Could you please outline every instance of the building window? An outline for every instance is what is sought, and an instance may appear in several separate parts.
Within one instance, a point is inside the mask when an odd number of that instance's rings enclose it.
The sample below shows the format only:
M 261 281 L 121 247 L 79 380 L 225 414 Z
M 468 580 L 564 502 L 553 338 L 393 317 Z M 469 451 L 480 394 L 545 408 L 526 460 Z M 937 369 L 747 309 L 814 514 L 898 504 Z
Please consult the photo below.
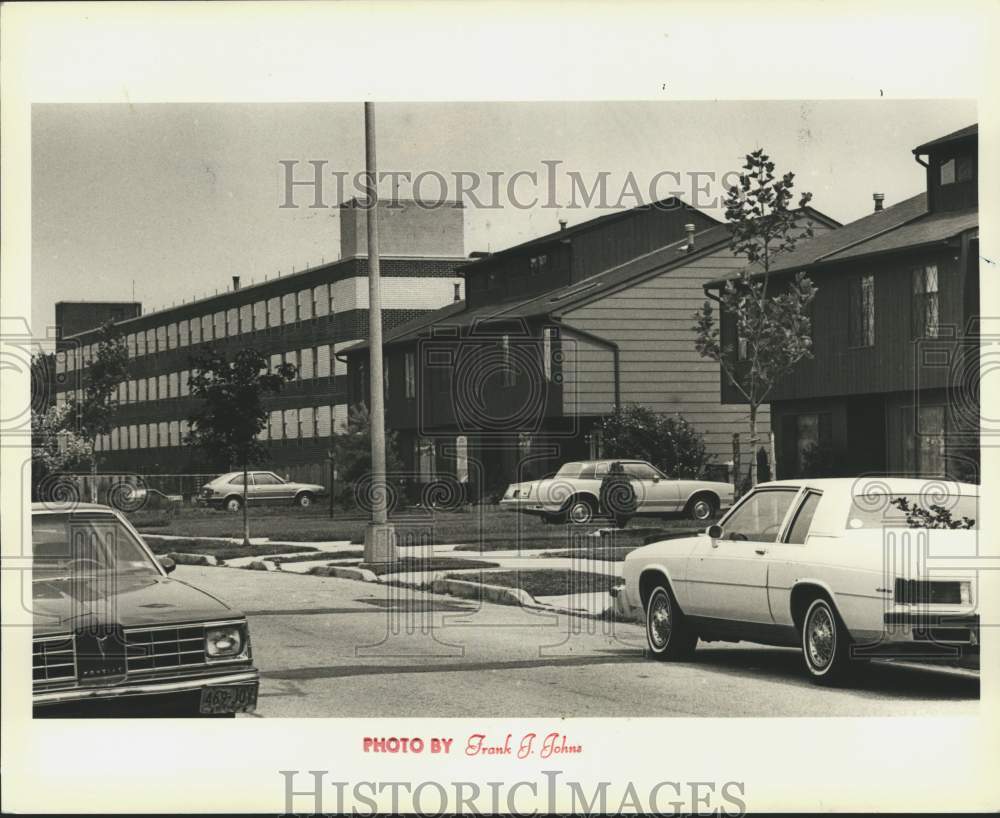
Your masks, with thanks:
M 167 344 L 167 328 L 164 324 L 156 329 L 157 348 L 158 351 L 166 351 L 168 347 Z
M 158 399 L 165 399 L 169 396 L 167 386 L 167 374 L 158 375 L 157 390 Z
M 231 337 L 238 335 L 240 331 L 239 326 L 239 313 L 237 308 L 231 308 L 226 311 L 227 330 L 227 334 Z
M 189 321 L 185 320 L 178 323 L 178 347 L 185 347 L 189 345 L 189 334 L 190 326 Z
M 318 437 L 329 437 L 331 434 L 331 406 L 320 406 L 315 409 L 315 417 L 316 433 Z
M 155 401 L 158 399 L 157 382 L 155 375 L 147 379 L 147 395 L 149 401 Z
M 154 354 L 158 351 L 156 339 L 156 330 L 152 328 L 146 331 L 146 350 L 147 354 Z
M 202 339 L 205 343 L 214 339 L 213 333 L 212 316 L 210 315 L 204 315 L 201 318 Z
M 294 367 L 296 371 L 296 377 L 300 377 L 300 373 L 298 359 L 298 351 L 292 350 L 284 353 L 284 362 Z
M 111 450 L 118 450 L 119 446 L 119 427 L 116 427 L 111 430 L 110 439 L 110 446 Z
M 200 344 L 202 340 L 202 328 L 201 319 L 197 318 L 190 319 L 191 344 L 194 345 Z
M 923 337 L 932 338 L 938 336 L 939 324 L 939 313 L 938 270 L 936 265 L 929 265 L 912 270 L 912 314 L 913 338 L 919 338 Z
M 139 436 L 139 448 L 156 447 L 155 434 L 156 430 L 155 423 L 148 427 L 145 423 L 138 426 Z
M 279 410 L 275 410 L 270 413 L 270 424 L 269 439 L 272 440 L 281 441 L 283 437 L 282 412 Z
M 190 370 L 185 370 L 180 372 L 179 377 L 179 393 L 181 397 L 190 395 Z
M 940 168 L 940 185 L 946 185 L 953 184 L 956 179 L 955 159 L 949 159 L 941 163 Z
M 298 292 L 298 310 L 299 320 L 310 320 L 313 316 L 313 307 L 312 294 L 311 290 L 304 290 Z
M 135 358 L 137 353 L 136 352 L 136 335 L 133 333 L 127 335 L 126 340 L 126 344 L 129 358 Z
M 533 275 L 543 273 L 547 270 L 549 259 L 548 254 L 540 254 L 529 259 L 529 270 Z
M 176 421 L 170 421 L 169 426 L 169 446 L 175 447 L 180 445 L 179 432 L 179 422 L 175 420 Z
M 173 372 L 168 374 L 168 397 L 173 398 L 179 397 L 179 389 L 178 372 Z
M 316 369 L 315 376 L 318 378 L 330 377 L 330 356 L 331 348 L 329 344 L 324 344 L 317 349 Z
M 906 473 L 915 476 L 939 476 L 945 474 L 946 411 L 943 405 L 931 406 L 907 407 L 902 408 L 903 467 Z
M 299 410 L 299 436 L 302 438 L 313 438 L 315 434 L 315 417 L 313 408 L 309 407 L 304 407 Z
M 418 437 L 415 442 L 415 460 L 417 464 L 421 482 L 429 482 L 433 480 L 435 476 L 435 455 L 434 440 L 422 437 Z
M 177 338 L 177 323 L 172 323 L 167 326 L 166 335 L 167 349 L 174 349 L 178 347 Z
M 149 399 L 147 391 L 147 383 L 146 379 L 140 379 L 138 383 L 137 402 L 144 402 Z
M 278 327 L 282 325 L 281 305 L 281 301 L 279 297 L 274 297 L 267 300 L 268 322 L 268 326 L 272 328 Z
M 123 382 L 119 383 L 118 390 L 118 404 L 125 404 L 128 400 L 127 384 L 124 380 Z
M 275 353 L 270 355 L 269 370 L 270 374 L 276 374 L 282 362 L 282 357 L 281 353 Z
M 411 399 L 415 398 L 416 392 L 416 377 L 415 354 L 413 351 L 405 351 L 404 356 L 405 397 L 405 399 Z
M 315 286 L 312 291 L 313 305 L 313 313 L 314 317 L 320 317 L 328 315 L 330 310 L 328 288 L 326 284 Z
M 265 301 L 258 301 L 253 304 L 252 309 L 253 314 L 252 319 L 254 330 L 259 331 L 267 328 L 267 306 Z
M 875 335 L 874 275 L 869 274 L 850 279 L 849 334 L 851 347 L 870 347 L 874 345 Z
M 296 295 L 293 293 L 286 293 L 282 298 L 282 320 L 285 325 L 291 324 L 297 322 L 297 310 Z
M 313 379 L 315 371 L 315 360 L 316 352 L 315 348 L 305 348 L 299 351 L 299 377 L 302 379 Z
M 823 468 L 819 460 L 828 456 L 832 445 L 832 413 L 806 413 L 797 415 L 795 419 L 795 456 L 796 466 L 800 473 L 812 472 Z
M 226 337 L 226 316 L 225 311 L 219 311 L 214 314 L 213 326 L 215 339 L 221 339 Z
M 128 403 L 135 403 L 137 399 L 137 381 L 131 378 L 128 382 Z
M 509 335 L 502 335 L 500 343 L 502 374 L 502 384 L 508 387 L 516 385 L 516 373 L 512 365 L 510 343 L 510 339 Z
M 168 423 L 164 421 L 158 424 L 158 430 L 159 446 L 166 446 L 168 438 Z
M 289 409 L 284 411 L 284 433 L 285 439 L 298 439 L 298 409 Z

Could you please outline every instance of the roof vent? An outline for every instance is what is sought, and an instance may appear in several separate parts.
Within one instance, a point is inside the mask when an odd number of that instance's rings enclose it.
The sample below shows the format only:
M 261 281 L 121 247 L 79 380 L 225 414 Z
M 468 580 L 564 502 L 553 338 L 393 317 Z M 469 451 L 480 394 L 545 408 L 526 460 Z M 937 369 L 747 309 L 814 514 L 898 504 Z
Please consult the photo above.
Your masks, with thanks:
M 688 240 L 687 239 L 686 251 L 691 253 L 695 248 L 695 242 L 694 238 L 695 230 L 695 226 L 692 222 L 684 225 Z
M 566 229 L 568 223 L 566 219 L 559 219 L 558 223 L 560 227 L 560 231 L 562 231 Z
M 238 291 L 240 288 L 240 275 L 232 275 L 233 291 Z
M 882 211 L 884 208 L 884 204 L 885 194 L 881 193 L 873 193 L 874 207 L 874 212 Z

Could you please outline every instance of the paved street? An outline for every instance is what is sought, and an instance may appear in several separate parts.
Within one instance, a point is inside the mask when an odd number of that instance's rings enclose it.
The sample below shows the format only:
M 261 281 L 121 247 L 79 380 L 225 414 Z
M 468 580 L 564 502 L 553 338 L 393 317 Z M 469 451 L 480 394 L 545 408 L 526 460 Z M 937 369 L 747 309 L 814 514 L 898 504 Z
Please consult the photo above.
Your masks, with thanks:
M 663 664 L 643 659 L 643 629 L 629 624 L 608 625 L 599 621 L 455 599 L 396 587 L 331 578 L 224 568 L 178 566 L 175 575 L 243 609 L 249 617 L 256 661 L 263 674 L 257 717 L 406 716 L 777 716 L 972 715 L 978 709 L 979 681 L 968 674 L 882 664 L 872 666 L 852 690 L 817 689 L 803 676 L 798 651 L 745 645 L 701 644 L 692 664 Z

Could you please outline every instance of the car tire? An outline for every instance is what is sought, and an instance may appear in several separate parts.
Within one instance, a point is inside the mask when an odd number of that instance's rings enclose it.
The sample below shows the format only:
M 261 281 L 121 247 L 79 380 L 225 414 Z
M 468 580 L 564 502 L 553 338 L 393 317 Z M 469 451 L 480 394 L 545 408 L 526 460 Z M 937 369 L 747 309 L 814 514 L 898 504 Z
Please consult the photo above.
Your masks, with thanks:
M 807 671 L 814 683 L 824 685 L 833 685 L 841 683 L 848 677 L 852 664 L 850 656 L 850 637 L 832 602 L 826 596 L 818 596 L 810 602 L 803 617 L 800 636 L 803 656 Z
M 686 509 L 687 516 L 696 521 L 704 522 L 712 518 L 715 514 L 719 505 L 717 498 L 710 494 L 698 494 L 691 498 Z
M 585 497 L 574 498 L 568 503 L 565 513 L 565 517 L 568 522 L 575 525 L 584 525 L 592 522 L 596 514 L 596 504 L 591 500 Z
M 295 504 L 299 507 L 305 509 L 310 507 L 313 505 L 314 499 L 313 495 L 308 492 L 302 492 L 295 497 Z
M 652 591 L 647 602 L 645 619 L 648 653 L 654 659 L 661 661 L 675 661 L 689 659 L 694 651 L 699 637 L 691 628 L 668 587 L 664 585 L 657 585 Z
M 227 497 L 222 506 L 225 510 L 231 513 L 235 513 L 241 510 L 243 503 L 242 499 L 237 496 Z

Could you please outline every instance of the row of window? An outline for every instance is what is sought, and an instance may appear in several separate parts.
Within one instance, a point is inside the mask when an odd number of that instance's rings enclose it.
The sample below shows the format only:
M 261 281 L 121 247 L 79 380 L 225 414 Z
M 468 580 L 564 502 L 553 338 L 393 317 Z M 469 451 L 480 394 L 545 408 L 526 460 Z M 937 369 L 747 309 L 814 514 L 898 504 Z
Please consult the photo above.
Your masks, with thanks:
M 347 423 L 347 405 L 325 405 L 272 411 L 264 428 L 257 439 L 264 441 L 275 441 L 320 438 L 340 433 Z M 181 446 L 190 429 L 188 420 L 175 420 L 138 424 L 116 427 L 108 434 L 97 437 L 96 446 L 98 451 L 111 451 Z
M 134 358 L 251 332 L 288 325 L 302 321 L 334 314 L 333 286 L 322 284 L 315 287 L 267 299 L 134 333 L 125 335 L 129 358 Z M 97 344 L 89 344 L 56 353 L 56 373 L 73 371 L 90 365 L 97 352 Z
M 911 271 L 911 333 L 913 339 L 938 337 L 940 325 L 939 278 L 937 265 L 928 265 L 915 268 Z M 851 347 L 874 347 L 876 314 L 875 301 L 875 275 L 868 274 L 854 278 L 850 281 L 849 296 L 849 342 Z
M 191 370 L 182 370 L 146 378 L 132 379 L 119 384 L 118 401 L 123 404 L 160 400 L 188 396 L 190 392 L 190 382 Z M 274 372 L 281 363 L 290 363 L 296 367 L 299 379 L 325 378 L 331 376 L 331 360 L 334 360 L 332 375 L 346 375 L 346 364 L 334 357 L 333 344 L 320 346 L 272 354 L 269 359 L 269 370 Z M 65 405 L 67 392 L 58 392 L 57 405 Z M 77 390 L 78 400 L 82 398 L 82 390 Z

